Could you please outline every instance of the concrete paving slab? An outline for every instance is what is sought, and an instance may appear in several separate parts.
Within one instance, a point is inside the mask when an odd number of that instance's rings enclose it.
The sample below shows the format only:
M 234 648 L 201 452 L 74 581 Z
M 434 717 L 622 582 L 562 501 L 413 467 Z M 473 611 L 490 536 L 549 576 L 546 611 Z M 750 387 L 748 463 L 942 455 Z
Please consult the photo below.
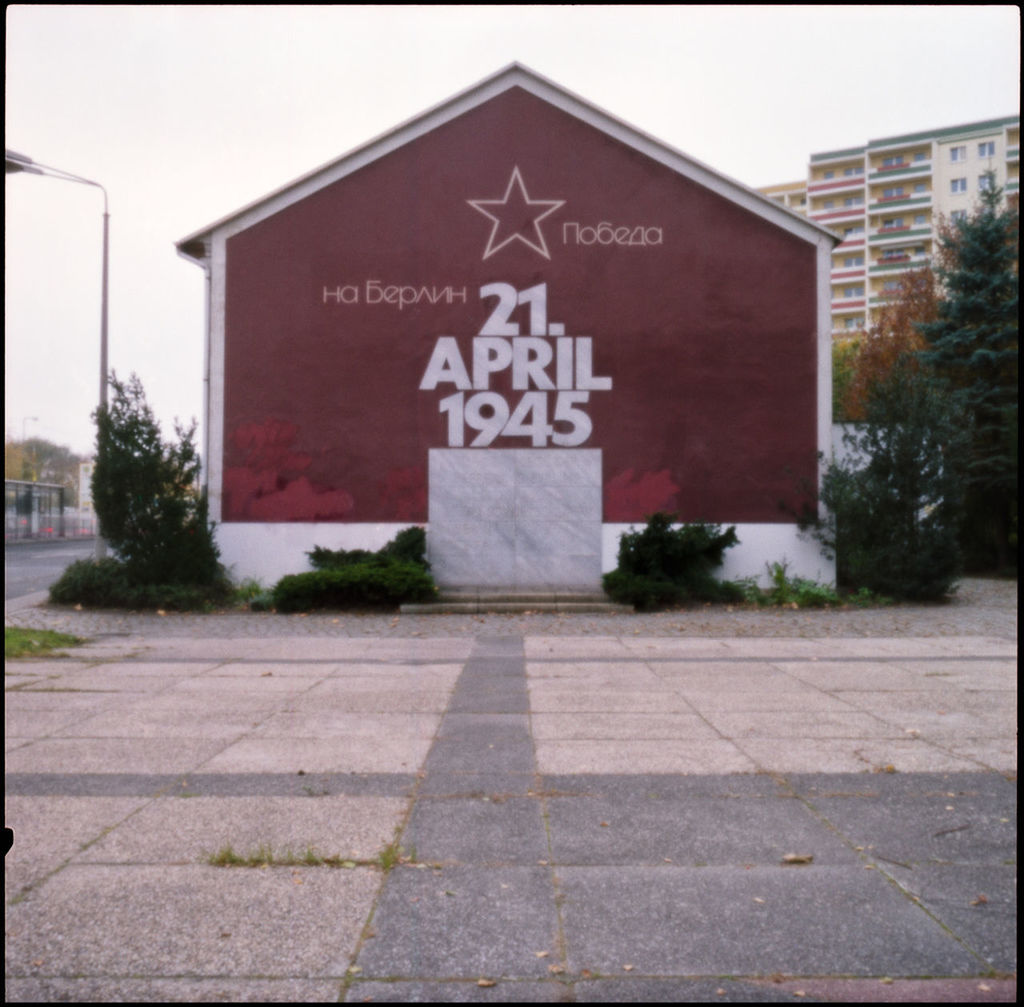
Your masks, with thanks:
M 440 716 L 435 713 L 378 713 L 371 717 L 365 715 L 320 708 L 311 708 L 296 712 L 273 712 L 258 726 L 251 731 L 251 737 L 301 737 L 314 738 L 357 737 L 369 739 L 378 738 L 404 738 L 408 737 L 431 738 L 437 733 Z
M 251 772 L 256 773 L 304 772 L 309 773 L 415 773 L 421 766 L 430 747 L 430 738 L 379 738 L 369 747 L 362 738 L 294 738 L 244 738 L 228 745 L 202 762 L 202 772 L 221 773 Z
M 792 981 L 780 976 L 771 981 L 777 990 L 805 999 L 841 1003 L 963 1003 L 1016 1002 L 1016 979 L 993 978 L 988 976 L 981 978 L 896 979 L 889 977 L 870 979 L 824 978 L 805 978 Z
M 673 797 L 638 795 L 627 797 L 552 797 L 546 802 L 553 863 L 557 865 L 661 865 L 670 863 L 680 866 L 779 864 L 788 853 L 812 855 L 816 865 L 861 864 L 854 850 L 793 797 Z M 657 780 L 649 782 L 650 789 L 657 787 Z
M 534 865 L 547 861 L 549 852 L 543 824 L 541 804 L 537 799 L 488 794 L 481 798 L 419 798 L 401 841 L 423 861 L 474 864 Z
M 565 657 L 577 660 L 584 660 L 590 658 L 627 658 L 633 655 L 626 641 L 607 637 L 560 637 L 530 636 L 525 639 L 523 646 L 524 652 L 528 660 Z
M 233 979 L 222 977 L 211 979 L 194 979 L 78 978 L 61 976 L 8 979 L 6 983 L 7 1002 L 171 1002 L 193 1003 L 222 1002 L 321 1002 L 338 1003 L 343 984 L 339 979 L 317 980 L 298 978 L 272 979 Z
M 282 868 L 257 869 L 162 865 L 148 866 L 68 866 L 19 903 L 7 907 L 7 972 L 13 977 L 106 976 L 117 979 L 140 977 L 343 977 L 382 878 L 376 869 Z
M 718 709 L 704 712 L 707 723 L 723 736 L 736 739 L 759 738 L 904 738 L 906 733 L 902 729 L 867 713 L 827 711 L 815 711 L 813 717 L 809 717 L 806 711 L 791 712 L 779 711 L 750 711 L 733 712 Z
M 368 714 L 381 713 L 442 713 L 448 705 L 447 691 L 439 689 L 392 688 L 384 690 L 355 689 L 338 679 L 330 679 L 320 683 L 300 697 L 295 697 L 294 707 L 301 710 L 304 706 L 327 707 Z
M 1015 973 L 1017 969 L 1016 864 L 995 865 L 990 862 L 986 864 L 917 863 L 908 868 L 886 863 L 882 865 L 907 893 L 952 932 L 956 934 L 995 971 L 1002 973 Z
M 8 793 L 4 801 L 4 824 L 14 830 L 14 844 L 4 858 L 5 878 L 5 894 L 8 901 L 17 897 L 28 887 L 40 881 L 101 837 L 107 829 L 117 826 L 146 803 L 146 797 L 113 797 L 85 798 L 81 797 L 19 796 Z
M 121 678 L 145 678 L 166 679 L 170 682 L 180 679 L 194 677 L 216 672 L 226 666 L 220 661 L 190 661 L 184 660 L 164 662 L 158 662 L 139 660 L 130 660 L 121 662 L 105 662 L 82 665 L 64 672 L 62 677 L 81 676 L 96 677 L 115 683 L 119 686 Z
M 462 713 L 449 711 L 444 716 L 437 731 L 437 738 L 442 739 L 455 737 L 464 739 L 477 738 L 488 740 L 498 738 L 530 740 L 531 720 L 526 714 L 484 713 Z
M 114 827 L 75 858 L 76 863 L 133 864 L 181 864 L 206 863 L 209 857 L 229 847 L 243 857 L 267 846 L 278 858 L 302 857 L 310 849 L 322 858 L 337 857 L 370 861 L 391 842 L 408 809 L 409 802 L 400 798 L 341 796 L 271 797 L 191 797 L 171 796 L 154 800 Z
M 1017 746 L 1012 740 L 970 739 L 959 739 L 955 741 L 949 740 L 945 741 L 945 747 L 951 754 L 998 773 L 1017 773 Z
M 681 693 L 694 710 L 704 715 L 711 715 L 712 711 L 725 712 L 792 712 L 796 710 L 810 717 L 828 713 L 848 713 L 858 711 L 857 706 L 847 700 L 810 687 L 803 690 L 746 691 L 731 693 L 724 687 L 716 690 L 710 689 L 703 691 L 680 689 Z
M 792 1002 L 795 996 L 787 989 L 721 977 L 706 979 L 628 977 L 612 979 L 591 979 L 574 983 L 573 990 L 576 1002 L 652 1003 L 735 1002 Z M 802 1002 L 817 1002 L 814 998 L 801 997 Z
M 638 692 L 626 690 L 598 690 L 587 692 L 562 686 L 544 686 L 531 681 L 529 693 L 531 709 L 538 713 L 572 713 L 585 714 L 609 712 L 652 713 L 666 712 L 692 713 L 693 709 L 682 695 L 666 690 Z
M 433 770 L 423 780 L 418 789 L 419 797 L 505 797 L 534 795 L 538 789 L 535 773 L 495 772 L 457 772 Z
M 871 772 L 903 772 L 934 770 L 956 772 L 976 770 L 982 767 L 968 759 L 950 754 L 946 749 L 930 744 L 926 740 L 824 738 L 782 739 L 735 738 L 736 745 L 753 761 L 760 772 L 793 773 L 827 772 L 832 773 Z
M 528 738 L 512 738 L 506 737 L 489 740 L 484 737 L 451 737 L 436 740 L 426 759 L 424 769 L 429 773 L 439 770 L 456 773 L 507 772 L 530 773 L 534 771 L 534 760 L 533 747 Z
M 920 691 L 924 689 L 943 689 L 946 678 L 936 677 L 927 677 L 927 672 L 919 668 L 902 666 L 887 662 L 873 661 L 814 661 L 792 662 L 776 662 L 775 667 L 796 679 L 830 692 L 857 691 Z M 928 664 L 929 669 L 935 668 L 935 664 Z
M 551 959 L 557 960 L 557 918 L 550 870 L 543 867 L 507 866 L 500 867 L 454 866 L 439 871 L 400 867 L 392 871 L 380 897 L 373 920 L 374 937 L 364 943 L 357 960 L 363 979 L 468 979 L 509 977 L 524 979 L 548 979 Z M 550 957 L 540 958 L 537 952 L 547 952 Z M 345 965 L 344 958 L 334 968 Z
M 683 801 L 706 798 L 738 799 L 747 798 L 790 797 L 794 792 L 786 779 L 766 774 L 705 774 L 693 776 L 680 775 L 602 774 L 546 775 L 543 779 L 545 794 L 551 797 L 590 797 L 627 801 L 638 799 Z
M 345 1002 L 430 1002 L 441 1003 L 456 1002 L 497 1003 L 564 1003 L 568 986 L 557 981 L 520 980 L 504 978 L 498 981 L 481 977 L 477 979 L 442 981 L 393 981 L 385 982 L 356 980 L 349 989 Z
M 534 713 L 531 718 L 533 737 L 539 741 L 565 740 L 632 739 L 711 740 L 720 738 L 720 734 L 703 718 L 695 714 L 677 713 L 594 713 L 581 717 L 573 713 Z
M 962 975 L 976 973 L 982 962 L 929 916 L 875 873 L 852 867 L 722 867 L 684 868 L 665 866 L 565 867 L 558 870 L 563 902 L 564 929 L 570 970 L 615 975 L 629 962 L 642 975 L 843 974 Z
M 733 772 L 744 773 L 760 771 L 757 763 L 730 741 L 723 739 L 690 742 L 665 740 L 643 741 L 632 739 L 623 741 L 602 739 L 598 741 L 590 740 L 536 741 L 536 760 L 540 773 L 558 775 L 580 773 L 627 773 L 631 774 L 670 773 L 688 774 Z
M 7 753 L 5 772 L 88 773 L 118 772 L 127 766 L 140 773 L 187 773 L 204 764 L 225 746 L 223 741 L 191 738 L 44 738 Z
M 233 704 L 226 704 L 226 708 L 219 710 L 215 704 L 198 709 L 190 703 L 186 718 L 178 702 L 173 701 L 168 705 L 147 704 L 99 714 L 55 730 L 51 735 L 62 738 L 89 738 L 210 739 L 234 739 L 247 734 L 257 727 L 266 713 L 251 709 L 236 710 Z

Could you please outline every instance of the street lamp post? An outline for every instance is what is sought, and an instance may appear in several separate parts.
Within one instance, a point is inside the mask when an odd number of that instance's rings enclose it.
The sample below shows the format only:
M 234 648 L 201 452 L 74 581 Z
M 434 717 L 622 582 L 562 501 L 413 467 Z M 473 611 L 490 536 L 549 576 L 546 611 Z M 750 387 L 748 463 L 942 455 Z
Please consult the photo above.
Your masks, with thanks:
M 105 187 L 98 182 L 49 166 L 40 164 L 25 155 L 5 149 L 5 174 L 18 173 L 36 174 L 91 186 L 99 189 L 103 196 L 103 231 L 101 297 L 99 405 L 101 410 L 106 408 L 108 400 L 108 300 L 109 278 L 109 219 L 108 196 Z M 102 559 L 106 554 L 106 543 L 97 529 L 95 559 Z

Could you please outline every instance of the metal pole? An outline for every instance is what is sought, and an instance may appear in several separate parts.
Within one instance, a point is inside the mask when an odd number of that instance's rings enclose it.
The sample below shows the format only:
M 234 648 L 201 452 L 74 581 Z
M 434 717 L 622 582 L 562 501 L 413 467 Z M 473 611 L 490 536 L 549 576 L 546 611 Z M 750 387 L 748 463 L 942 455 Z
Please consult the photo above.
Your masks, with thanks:
M 108 195 L 104 186 L 97 182 L 54 167 L 41 164 L 22 154 L 5 149 L 5 173 L 26 173 L 46 176 L 87 185 L 100 189 L 104 199 L 101 294 L 100 352 L 100 374 L 99 405 L 101 410 L 106 408 L 108 403 L 108 326 L 109 274 L 109 218 Z M 106 543 L 97 529 L 95 552 L 95 557 L 98 561 L 106 556 Z

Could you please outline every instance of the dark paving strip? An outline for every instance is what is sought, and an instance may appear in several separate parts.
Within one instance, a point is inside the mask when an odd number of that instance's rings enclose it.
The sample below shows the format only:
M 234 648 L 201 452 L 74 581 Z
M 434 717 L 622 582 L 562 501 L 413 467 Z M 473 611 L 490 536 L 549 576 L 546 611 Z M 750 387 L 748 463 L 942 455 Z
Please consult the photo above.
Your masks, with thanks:
M 541 776 L 535 772 L 522 644 L 505 638 L 479 641 L 456 684 L 401 839 L 419 863 L 395 867 L 383 887 L 347 1000 L 517 1000 L 521 1002 L 715 1000 L 765 1002 L 791 999 L 791 991 L 708 976 L 813 975 L 979 975 L 1016 969 L 1014 876 L 1016 787 L 999 773 L 727 775 L 689 777 L 657 774 Z M 808 855 L 801 866 L 786 866 L 786 856 Z M 498 987 L 474 985 L 482 977 Z
M 8 795 L 27 796 L 70 796 L 93 797 L 128 796 L 284 796 L 311 797 L 335 795 L 408 797 L 413 791 L 418 778 L 413 774 L 334 774 L 322 773 L 282 774 L 239 773 L 225 774 L 118 774 L 86 773 L 80 774 L 14 773 L 5 776 L 5 790 Z

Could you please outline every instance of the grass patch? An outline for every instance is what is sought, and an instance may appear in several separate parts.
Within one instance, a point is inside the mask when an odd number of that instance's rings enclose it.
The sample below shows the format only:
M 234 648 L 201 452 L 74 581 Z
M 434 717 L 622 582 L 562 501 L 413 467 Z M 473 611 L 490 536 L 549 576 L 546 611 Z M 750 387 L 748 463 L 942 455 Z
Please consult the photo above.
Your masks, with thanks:
M 54 631 L 16 628 L 5 628 L 5 659 L 24 657 L 47 656 L 60 649 L 83 644 L 84 640 L 75 636 Z
M 239 853 L 229 844 L 206 858 L 206 862 L 212 866 L 221 867 L 241 867 L 256 868 L 282 866 L 330 867 L 351 869 L 365 863 L 376 863 L 376 861 L 358 861 L 338 855 L 321 855 L 312 847 L 307 847 L 304 852 L 297 853 L 290 849 L 275 851 L 268 844 L 261 844 L 249 852 Z
M 308 847 L 302 852 L 296 852 L 289 848 L 275 851 L 269 844 L 261 844 L 247 852 L 237 852 L 230 843 L 204 858 L 209 865 L 217 867 L 238 867 L 253 868 L 276 867 L 324 867 L 352 869 L 358 866 L 376 866 L 386 873 L 398 864 L 415 862 L 415 853 L 407 854 L 395 841 L 383 848 L 374 859 L 355 859 L 338 855 L 322 855 L 314 847 Z

